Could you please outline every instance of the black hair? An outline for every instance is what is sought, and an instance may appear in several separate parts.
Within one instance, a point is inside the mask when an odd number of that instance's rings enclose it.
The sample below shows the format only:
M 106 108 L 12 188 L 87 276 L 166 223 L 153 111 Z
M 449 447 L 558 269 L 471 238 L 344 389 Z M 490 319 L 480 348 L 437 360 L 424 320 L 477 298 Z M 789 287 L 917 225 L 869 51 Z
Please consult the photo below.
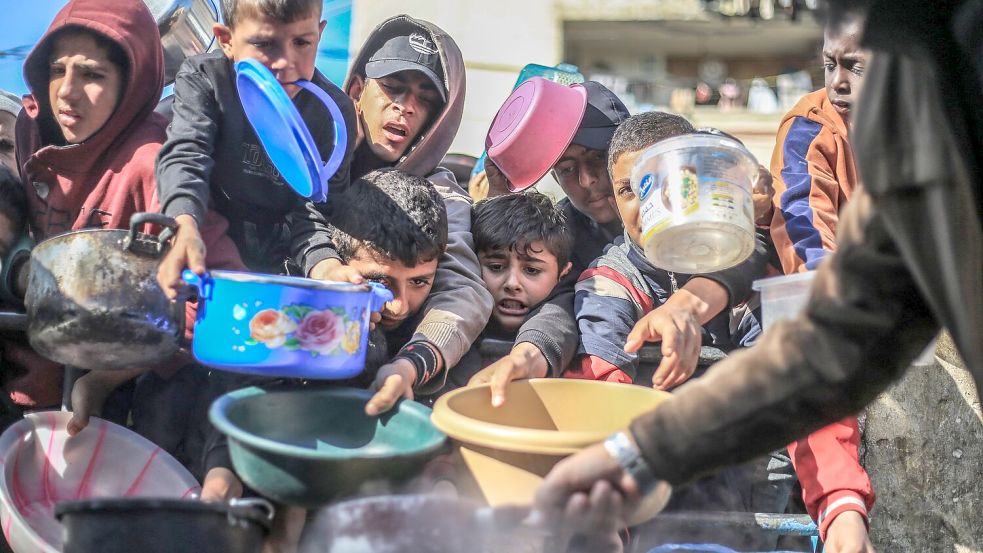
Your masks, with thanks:
M 423 178 L 395 169 L 376 170 L 355 181 L 342 193 L 331 196 L 331 227 L 335 247 L 342 260 L 347 263 L 361 246 L 392 260 L 399 261 L 409 267 L 435 259 L 445 251 L 447 244 L 447 213 L 442 198 L 430 182 Z
M 472 232 L 475 242 L 476 252 L 488 252 L 498 250 L 511 250 L 521 253 L 529 253 L 531 244 L 542 239 L 547 250 L 556 257 L 558 265 L 561 271 L 569 261 L 573 244 L 573 237 L 567 223 L 565 214 L 545 195 L 534 192 L 521 194 L 507 194 L 483 200 L 477 203 L 472 209 Z
M 319 19 L 322 12 L 322 0 L 221 0 L 221 13 L 224 24 L 230 28 L 234 28 L 237 21 L 242 17 L 255 14 L 260 14 L 281 23 L 291 23 L 315 13 Z
M 695 129 L 689 121 L 680 116 L 663 112 L 654 111 L 634 115 L 618 126 L 611 140 L 608 152 L 608 168 L 609 174 L 620 156 L 626 153 L 640 151 L 664 139 L 686 134 L 694 133 Z
M 21 181 L 16 174 L 5 165 L 0 164 L 0 215 L 8 218 L 15 233 L 19 234 L 25 228 L 27 213 L 27 200 Z
M 67 36 L 76 35 L 85 35 L 91 37 L 99 48 L 106 52 L 108 60 L 120 70 L 121 76 L 121 86 L 125 86 L 126 81 L 127 83 L 130 69 L 130 63 L 127 55 L 120 44 L 104 34 L 88 28 L 76 25 L 70 25 L 56 32 L 47 42 L 50 46 L 47 56 L 50 59 L 53 54 L 53 48 L 54 42 Z

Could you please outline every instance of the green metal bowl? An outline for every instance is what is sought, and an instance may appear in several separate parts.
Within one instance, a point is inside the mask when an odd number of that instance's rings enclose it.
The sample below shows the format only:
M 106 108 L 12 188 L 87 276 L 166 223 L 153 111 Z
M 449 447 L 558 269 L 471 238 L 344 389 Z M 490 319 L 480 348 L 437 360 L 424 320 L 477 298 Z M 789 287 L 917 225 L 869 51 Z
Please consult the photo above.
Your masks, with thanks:
M 363 408 L 372 395 L 368 391 L 348 388 L 306 388 L 290 390 L 265 390 L 255 386 L 226 394 L 217 399 L 210 408 L 210 421 L 228 437 L 230 453 L 235 470 L 246 484 L 264 496 L 289 504 L 311 508 L 323 505 L 336 499 L 365 491 L 366 483 L 381 483 L 387 487 L 397 485 L 418 474 L 426 462 L 439 453 L 447 438 L 430 421 L 431 409 L 411 401 L 402 401 L 389 412 L 379 417 L 368 417 Z

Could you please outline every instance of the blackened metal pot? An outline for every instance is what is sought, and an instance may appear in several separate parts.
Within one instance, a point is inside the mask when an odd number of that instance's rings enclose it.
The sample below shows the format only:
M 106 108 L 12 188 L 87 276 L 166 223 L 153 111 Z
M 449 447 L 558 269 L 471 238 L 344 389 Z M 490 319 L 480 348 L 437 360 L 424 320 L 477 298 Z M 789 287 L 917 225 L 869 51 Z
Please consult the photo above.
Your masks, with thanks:
M 167 236 L 177 227 L 174 220 L 161 214 L 137 213 L 131 220 L 130 230 L 83 230 L 55 236 L 38 244 L 32 252 L 27 294 L 25 300 L 30 345 L 41 355 L 64 364 L 91 370 L 149 367 L 167 359 L 178 350 L 184 331 L 184 303 L 169 301 L 157 283 L 156 274 L 160 256 L 164 253 Z M 140 233 L 136 230 L 147 223 L 166 227 L 161 237 Z

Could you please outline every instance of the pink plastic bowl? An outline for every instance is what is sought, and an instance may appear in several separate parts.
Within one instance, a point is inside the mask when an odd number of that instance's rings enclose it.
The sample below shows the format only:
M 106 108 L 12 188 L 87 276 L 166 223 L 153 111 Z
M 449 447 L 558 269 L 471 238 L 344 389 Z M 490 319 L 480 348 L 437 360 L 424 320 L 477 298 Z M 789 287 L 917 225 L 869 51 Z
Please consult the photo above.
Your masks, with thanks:
M 54 507 L 59 501 L 108 497 L 155 497 L 178 498 L 187 497 L 201 490 L 192 475 L 176 460 L 152 443 L 133 432 L 101 419 L 91 418 L 88 427 L 74 437 L 67 436 L 66 426 L 72 413 L 49 411 L 30 414 L 7 429 L 0 437 L 0 463 L 3 473 L 0 483 L 0 524 L 5 538 L 15 553 L 56 553 L 62 550 L 62 527 L 54 515 Z
M 518 86 L 504 103 L 496 115 L 487 134 L 485 145 L 489 157 L 509 180 L 512 191 L 520 191 L 531 186 L 540 180 L 560 158 L 572 140 L 584 115 L 587 99 L 587 92 L 582 85 L 565 86 L 539 77 L 533 77 Z

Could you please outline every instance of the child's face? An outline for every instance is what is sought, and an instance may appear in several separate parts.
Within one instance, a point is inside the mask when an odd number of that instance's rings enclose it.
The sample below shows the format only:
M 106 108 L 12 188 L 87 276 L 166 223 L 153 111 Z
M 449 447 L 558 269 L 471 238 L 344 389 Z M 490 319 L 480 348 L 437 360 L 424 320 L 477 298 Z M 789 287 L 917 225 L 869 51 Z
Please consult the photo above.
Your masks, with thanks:
M 408 318 L 416 314 L 422 306 L 430 292 L 436 275 L 438 259 L 416 263 L 415 267 L 409 267 L 397 260 L 392 260 L 361 246 L 348 261 L 348 265 L 356 269 L 365 279 L 383 284 L 393 293 L 394 299 L 383 306 L 380 326 L 387 331 L 395 330 Z
M 314 73 L 318 44 L 326 22 L 319 20 L 320 16 L 317 12 L 313 12 L 308 16 L 286 24 L 282 22 L 257 14 L 239 18 L 233 29 L 217 23 L 213 28 L 214 34 L 218 39 L 226 56 L 236 62 L 246 59 L 255 59 L 269 69 L 291 98 L 299 92 L 300 87 L 290 84 L 301 79 L 310 80 Z
M 854 17 L 844 22 L 841 27 L 827 28 L 824 34 L 823 58 L 826 92 L 829 100 L 845 121 L 849 121 L 852 108 L 858 98 L 862 86 L 867 54 L 860 46 L 860 37 L 863 25 L 863 19 Z
M 559 267 L 556 257 L 549 251 L 543 241 L 539 240 L 531 243 L 525 252 L 516 252 L 514 248 L 507 250 L 502 249 L 479 252 L 479 258 L 484 282 L 494 299 L 492 317 L 506 333 L 518 330 L 529 311 L 547 298 L 559 280 L 569 271 L 572 264 L 568 262 L 564 268 Z
M 631 172 L 635 162 L 641 154 L 642 150 L 631 152 L 626 152 L 619 156 L 618 160 L 611 167 L 611 178 L 614 190 L 614 202 L 627 234 L 635 244 L 641 246 L 641 226 L 639 214 L 640 203 L 638 198 L 632 189 L 630 181 Z
M 110 61 L 108 53 L 96 43 L 95 39 L 87 33 L 71 33 L 55 39 L 49 66 L 49 108 L 66 141 L 70 144 L 78 144 L 88 139 L 105 125 L 115 110 L 121 93 L 122 70 Z
M 554 176 L 569 199 L 576 209 L 598 223 L 603 225 L 617 220 L 617 214 L 609 202 L 612 193 L 611 182 L 607 169 L 607 151 L 589 149 L 577 144 L 569 146 L 560 159 L 553 167 Z
M 15 136 L 14 132 L 16 120 L 16 116 L 10 112 L 0 111 L 0 164 L 7 166 L 14 174 L 18 173 L 18 168 L 16 167 Z
M 360 138 L 366 141 L 374 155 L 384 162 L 396 163 L 416 139 L 432 117 L 439 113 L 442 103 L 440 93 L 432 81 L 420 71 L 406 70 L 378 79 L 365 79 L 357 77 L 349 92 L 354 102 L 360 125 Z

